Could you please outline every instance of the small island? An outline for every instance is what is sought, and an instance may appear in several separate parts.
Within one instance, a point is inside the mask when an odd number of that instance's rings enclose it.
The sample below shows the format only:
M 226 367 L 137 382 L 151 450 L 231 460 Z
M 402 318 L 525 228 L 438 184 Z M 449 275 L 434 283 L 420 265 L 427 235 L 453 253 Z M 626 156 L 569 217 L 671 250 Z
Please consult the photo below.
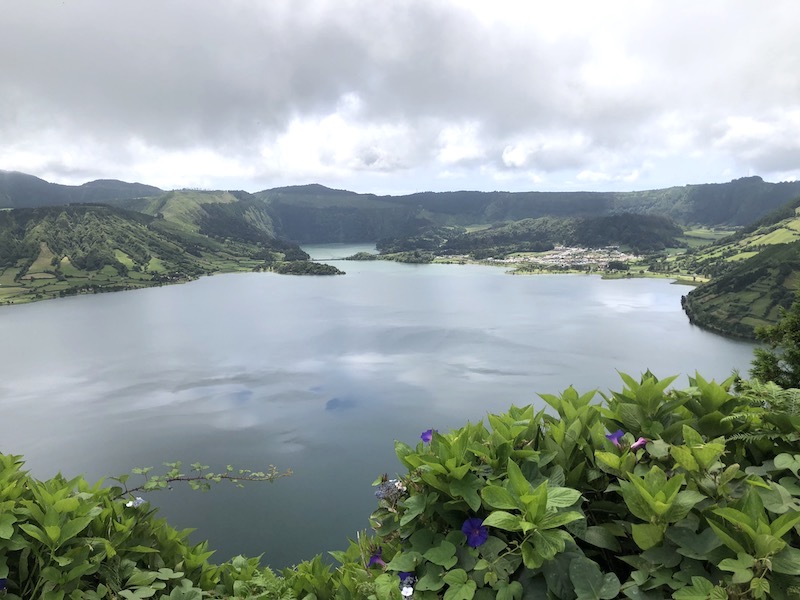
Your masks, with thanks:
M 346 273 L 336 267 L 328 264 L 311 261 L 289 261 L 278 263 L 271 267 L 271 270 L 276 273 L 291 275 L 343 275 Z

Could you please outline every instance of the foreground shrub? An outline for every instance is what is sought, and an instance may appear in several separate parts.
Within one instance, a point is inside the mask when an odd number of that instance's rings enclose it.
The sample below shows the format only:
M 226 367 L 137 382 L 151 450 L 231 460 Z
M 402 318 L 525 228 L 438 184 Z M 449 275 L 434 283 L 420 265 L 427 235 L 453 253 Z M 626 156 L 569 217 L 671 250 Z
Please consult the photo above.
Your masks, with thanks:
M 117 479 L 121 486 L 103 487 L 100 483 L 91 485 L 82 477 L 67 480 L 60 474 L 46 481 L 36 480 L 23 470 L 21 457 L 0 454 L 0 596 L 11 599 L 43 599 L 160 598 L 199 600 L 204 592 L 237 593 L 245 580 L 266 589 L 285 587 L 283 581 L 276 587 L 268 569 L 258 569 L 258 559 L 249 562 L 239 558 L 220 566 L 210 565 L 207 543 L 190 544 L 187 539 L 191 530 L 178 531 L 156 516 L 150 504 L 133 493 L 162 489 L 172 482 L 181 481 L 204 490 L 211 482 L 229 479 L 237 483 L 244 480 L 271 481 L 285 475 L 273 469 L 265 473 L 227 470 L 223 474 L 206 473 L 204 465 L 194 465 L 192 474 L 181 473 L 179 463 L 171 463 L 166 475 L 151 475 L 149 469 L 136 470 L 146 478 L 143 485 L 127 488 L 128 476 Z
M 83 599 L 114 598 L 402 599 L 590 600 L 625 598 L 635 600 L 792 599 L 800 596 L 800 391 L 754 382 L 708 382 L 697 374 L 685 390 L 668 389 L 674 378 L 659 380 L 648 371 L 639 381 L 623 374 L 624 389 L 605 396 L 568 389 L 559 396 L 543 395 L 548 410 L 511 407 L 507 413 L 446 433 L 426 430 L 415 447 L 397 441 L 395 451 L 406 472 L 375 481 L 378 508 L 371 517 L 375 537 L 359 534 L 344 551 L 332 552 L 336 567 L 319 556 L 276 574 L 253 559 L 238 557 L 221 565 L 210 564 L 207 544 L 189 545 L 186 533 L 171 529 L 135 492 L 162 488 L 179 472 L 174 464 L 166 476 L 148 478 L 143 486 L 129 488 L 125 477 L 111 488 L 59 476 L 41 483 L 22 471 L 20 457 L 0 455 L 0 584 L 8 598 Z M 201 487 L 217 478 L 234 478 L 230 474 L 183 477 Z
M 660 380 L 648 372 L 639 382 L 623 374 L 625 388 L 594 404 L 595 393 L 580 395 L 571 388 L 559 396 L 543 395 L 551 411 L 512 407 L 507 414 L 488 416 L 491 431 L 480 422 L 443 435 L 432 431 L 414 448 L 397 442 L 397 455 L 409 472 L 391 484 L 403 493 L 385 494 L 386 482 L 379 484 L 380 507 L 372 516 L 387 569 L 377 580 L 394 581 L 394 590 L 412 574 L 414 598 L 476 599 L 489 598 L 615 599 L 800 598 L 800 492 L 799 415 L 776 411 L 770 397 L 796 396 L 798 392 L 744 383 L 741 393 L 732 393 L 733 378 L 721 384 L 694 377 L 688 390 L 667 390 L 674 378 Z

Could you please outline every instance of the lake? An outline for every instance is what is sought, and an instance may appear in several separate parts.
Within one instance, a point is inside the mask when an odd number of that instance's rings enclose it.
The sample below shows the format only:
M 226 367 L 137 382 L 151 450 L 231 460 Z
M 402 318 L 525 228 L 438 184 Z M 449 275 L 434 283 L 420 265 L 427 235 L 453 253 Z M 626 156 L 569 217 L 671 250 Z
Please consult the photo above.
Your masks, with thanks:
M 275 568 L 346 546 L 346 539 L 369 527 L 368 516 L 375 504 L 371 482 L 382 473 L 401 470 L 393 452 L 393 439 L 415 444 L 424 429 L 448 430 L 514 405 L 543 404 L 536 393 L 558 393 L 572 384 L 580 391 L 622 389 L 616 369 L 637 376 L 648 368 L 660 377 L 695 373 L 719 380 L 749 367 L 753 345 L 713 335 L 689 324 L 679 305 L 688 288 L 653 279 L 603 280 L 596 276 L 568 275 L 509 276 L 500 268 L 469 265 L 411 265 L 375 261 L 333 263 L 348 273 L 338 277 L 296 277 L 262 273 L 218 275 L 187 284 L 118 293 L 66 298 L 0 309 L 0 407 L 3 425 L 0 452 L 24 455 L 28 468 L 38 477 L 85 474 L 90 480 L 168 461 L 201 462 L 221 471 L 227 463 L 257 471 L 272 463 L 295 474 L 272 484 L 250 484 L 243 490 L 221 485 L 206 494 L 181 488 L 148 496 L 174 526 L 198 528 L 192 539 L 209 539 L 219 561 L 236 554 L 260 555 Z M 313 257 L 333 260 L 370 246 L 307 246 Z

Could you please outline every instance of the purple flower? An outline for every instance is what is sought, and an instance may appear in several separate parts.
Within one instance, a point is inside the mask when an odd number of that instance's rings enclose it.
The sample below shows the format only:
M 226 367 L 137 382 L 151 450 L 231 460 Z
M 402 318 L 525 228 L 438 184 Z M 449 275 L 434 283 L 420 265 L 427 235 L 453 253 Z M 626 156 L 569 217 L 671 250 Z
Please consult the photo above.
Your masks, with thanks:
M 377 564 L 384 568 L 386 567 L 386 563 L 382 560 L 382 548 L 378 547 L 377 551 L 374 552 L 371 556 L 368 563 L 367 568 L 370 568 Z
M 615 432 L 608 434 L 607 433 L 605 437 L 612 442 L 615 446 L 619 447 L 621 439 L 625 433 L 620 429 Z
M 414 572 L 399 572 L 399 576 L 401 583 L 401 585 L 406 586 L 412 586 L 416 582 L 416 578 Z
M 629 447 L 633 450 L 637 450 L 637 449 L 645 447 L 645 445 L 650 441 L 644 437 L 640 437 Z
M 462 526 L 461 531 L 467 536 L 467 545 L 473 548 L 475 548 L 483 544 L 487 541 L 489 534 L 487 527 L 483 526 L 483 520 L 477 517 L 473 517 L 466 520 Z
M 429 429 L 421 433 L 421 440 L 425 443 L 430 443 L 432 439 L 433 431 L 432 429 Z
M 133 500 L 129 501 L 124 505 L 127 507 L 131 507 L 136 508 L 140 506 L 145 503 L 144 499 L 140 497 L 137 497 Z
M 0 578 L 0 591 L 2 591 L 6 590 L 6 588 L 7 580 L 4 578 Z

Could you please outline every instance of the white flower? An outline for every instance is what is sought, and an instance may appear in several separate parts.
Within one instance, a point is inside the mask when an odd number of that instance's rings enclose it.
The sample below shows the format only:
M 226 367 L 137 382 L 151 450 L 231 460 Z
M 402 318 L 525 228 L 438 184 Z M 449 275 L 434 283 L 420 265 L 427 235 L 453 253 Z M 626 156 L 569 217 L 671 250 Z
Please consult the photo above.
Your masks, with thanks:
M 406 597 L 410 597 L 412 596 L 414 591 L 413 587 L 409 586 L 404 586 L 401 590 L 401 592 L 402 596 Z
M 127 507 L 131 507 L 135 508 L 139 506 L 145 502 L 145 501 L 142 497 L 137 497 L 133 500 L 129 501 L 124 505 Z

